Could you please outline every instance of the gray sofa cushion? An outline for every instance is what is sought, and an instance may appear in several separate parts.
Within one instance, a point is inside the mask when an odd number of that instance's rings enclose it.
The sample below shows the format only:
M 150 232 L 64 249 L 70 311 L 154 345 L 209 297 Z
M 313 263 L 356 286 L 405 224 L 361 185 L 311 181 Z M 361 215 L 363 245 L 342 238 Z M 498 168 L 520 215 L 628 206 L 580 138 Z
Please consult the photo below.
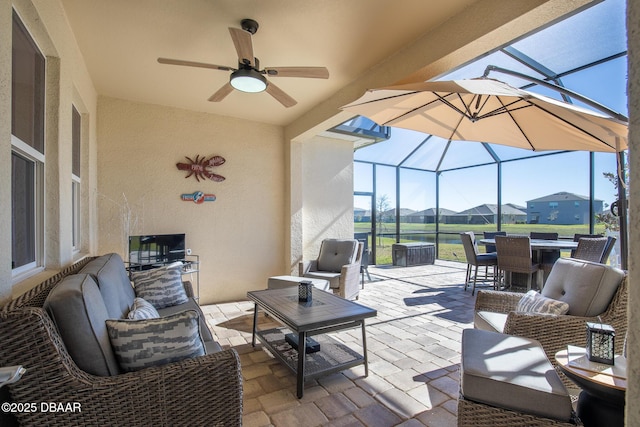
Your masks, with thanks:
M 343 265 L 346 265 L 355 262 L 356 249 L 358 244 L 357 240 L 350 239 L 346 240 L 334 239 L 327 239 L 323 240 L 317 262 L 317 269 L 321 271 L 340 272 Z
M 105 304 L 110 317 L 115 319 L 126 318 L 135 297 L 136 296 L 126 271 L 121 257 L 115 253 L 111 253 L 99 257 L 89 262 L 81 271 L 81 273 L 91 274 L 96 282 L 104 299 Z
M 570 258 L 561 258 L 556 261 L 540 295 L 568 303 L 569 307 L 567 314 L 575 316 L 592 317 L 603 313 L 609 305 L 624 276 L 624 272 L 619 269 L 602 264 Z
M 539 342 L 531 339 L 475 329 L 464 329 L 462 337 L 462 348 L 460 378 L 461 393 L 466 399 L 524 413 L 565 421 L 570 421 L 572 414 L 571 399 L 560 378 L 547 358 L 543 349 Z
M 88 373 L 100 376 L 116 375 L 120 373 L 120 369 L 111 347 L 105 323 L 109 316 L 100 291 L 91 275 L 84 274 L 77 274 L 66 277 L 51 290 L 43 306 L 56 325 L 62 339 L 68 352 L 79 368 Z

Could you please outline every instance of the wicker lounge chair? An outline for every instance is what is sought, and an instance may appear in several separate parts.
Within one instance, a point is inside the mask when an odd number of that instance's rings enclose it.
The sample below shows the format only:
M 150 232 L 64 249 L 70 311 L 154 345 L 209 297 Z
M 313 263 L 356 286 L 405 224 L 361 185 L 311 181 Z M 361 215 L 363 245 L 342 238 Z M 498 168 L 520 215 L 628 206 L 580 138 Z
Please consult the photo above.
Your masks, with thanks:
M 480 290 L 476 299 L 474 324 L 476 328 L 483 329 L 531 338 L 540 341 L 549 360 L 555 365 L 554 355 L 569 344 L 586 347 L 586 322 L 601 322 L 613 326 L 617 336 L 624 337 L 627 330 L 627 274 L 619 269 L 602 264 L 562 257 L 556 264 L 543 291 L 544 296 L 569 303 L 569 312 L 564 315 L 552 315 L 537 313 L 515 311 L 518 304 L 523 297 L 523 293 L 485 290 Z M 625 341 L 618 338 L 615 342 L 615 352 L 621 355 Z M 572 312 L 572 308 L 579 312 L 586 311 L 585 315 Z M 592 296 L 584 296 L 588 288 Z
M 303 261 L 299 263 L 299 276 L 307 278 L 329 280 L 331 291 L 345 299 L 358 299 L 360 288 L 359 278 L 361 271 L 361 266 L 363 250 L 363 243 L 355 239 L 326 239 L 322 241 L 319 253 L 318 258 L 308 261 Z

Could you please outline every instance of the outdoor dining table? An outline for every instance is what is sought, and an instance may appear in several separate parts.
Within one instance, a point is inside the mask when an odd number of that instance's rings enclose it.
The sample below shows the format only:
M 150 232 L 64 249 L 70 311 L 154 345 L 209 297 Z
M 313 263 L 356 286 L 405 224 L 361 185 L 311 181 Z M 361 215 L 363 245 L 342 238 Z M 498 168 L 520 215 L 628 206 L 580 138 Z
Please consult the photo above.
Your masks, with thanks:
M 531 250 L 537 252 L 537 256 L 533 257 L 535 259 L 541 259 L 541 252 L 544 250 L 558 250 L 563 251 L 576 250 L 578 243 L 570 240 L 555 240 L 531 239 L 530 241 Z M 484 238 L 478 240 L 481 244 L 488 245 L 495 245 L 495 238 Z M 544 276 L 537 279 L 542 281 L 542 283 L 538 283 L 539 286 L 544 286 L 544 282 L 546 281 L 546 273 Z
M 573 250 L 577 248 L 578 242 L 567 240 L 553 240 L 535 239 L 531 239 L 530 241 L 532 251 L 553 250 Z M 495 238 L 478 239 L 479 243 L 486 245 L 495 245 Z

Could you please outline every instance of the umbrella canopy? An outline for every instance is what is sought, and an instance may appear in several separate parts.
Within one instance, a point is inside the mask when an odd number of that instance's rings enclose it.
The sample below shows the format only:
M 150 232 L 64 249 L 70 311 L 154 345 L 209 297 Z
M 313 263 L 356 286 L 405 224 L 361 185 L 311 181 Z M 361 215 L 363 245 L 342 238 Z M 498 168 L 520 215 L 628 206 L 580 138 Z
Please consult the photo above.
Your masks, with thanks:
M 619 120 L 570 104 L 514 87 L 494 79 L 481 78 L 479 79 L 415 83 L 370 90 L 354 102 L 342 107 L 342 109 L 367 117 L 380 125 L 416 130 L 451 140 L 477 141 L 504 145 L 537 151 L 552 150 L 572 150 L 606 152 L 618 152 L 627 148 L 627 124 Z

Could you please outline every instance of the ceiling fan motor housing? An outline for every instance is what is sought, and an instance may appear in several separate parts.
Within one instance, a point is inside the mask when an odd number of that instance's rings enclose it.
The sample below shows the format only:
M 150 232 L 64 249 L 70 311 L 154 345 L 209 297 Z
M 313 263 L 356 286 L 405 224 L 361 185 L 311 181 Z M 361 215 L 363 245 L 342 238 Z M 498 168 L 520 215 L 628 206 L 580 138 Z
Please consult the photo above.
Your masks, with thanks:
M 259 27 L 259 25 L 256 21 L 252 19 L 246 18 L 241 21 L 241 28 L 246 31 L 247 31 L 252 34 L 252 35 L 256 33 Z

